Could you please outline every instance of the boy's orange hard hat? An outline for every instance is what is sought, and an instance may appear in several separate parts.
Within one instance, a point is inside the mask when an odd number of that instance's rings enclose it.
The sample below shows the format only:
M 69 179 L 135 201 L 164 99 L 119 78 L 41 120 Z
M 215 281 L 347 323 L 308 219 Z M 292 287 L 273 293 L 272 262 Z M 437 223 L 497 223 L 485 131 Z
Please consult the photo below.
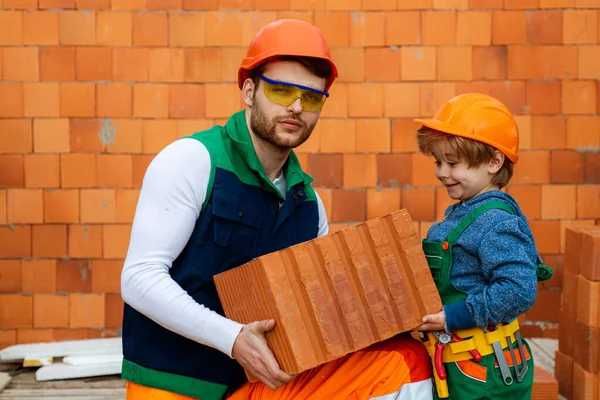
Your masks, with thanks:
M 434 130 L 482 142 L 490 145 L 497 149 L 515 164 L 518 160 L 519 138 L 517 123 L 508 108 L 498 100 L 488 95 L 477 93 L 469 93 L 459 95 L 444 103 L 432 119 L 415 119 L 414 121 Z
M 320 30 L 315 26 L 302 20 L 282 19 L 268 24 L 259 31 L 249 45 L 246 56 L 243 60 L 238 71 L 238 85 L 241 89 L 245 80 L 250 77 L 251 70 L 268 60 L 283 56 L 289 56 L 310 57 L 324 59 L 331 65 L 332 73 L 327 79 L 325 91 L 329 89 L 334 80 L 338 77 L 338 71 L 331 58 L 328 45 Z

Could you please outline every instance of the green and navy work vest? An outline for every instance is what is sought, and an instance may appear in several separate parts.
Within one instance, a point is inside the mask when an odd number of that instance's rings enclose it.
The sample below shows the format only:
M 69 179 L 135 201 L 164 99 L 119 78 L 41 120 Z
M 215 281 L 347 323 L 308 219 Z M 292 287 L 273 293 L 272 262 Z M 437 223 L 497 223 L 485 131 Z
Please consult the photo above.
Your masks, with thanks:
M 220 314 L 224 315 L 214 283 L 213 276 L 245 263 L 255 258 L 317 237 L 319 216 L 316 195 L 311 185 L 312 178 L 303 172 L 295 153 L 291 153 L 284 167 L 284 172 L 287 182 L 287 194 L 284 199 L 272 182 L 267 177 L 251 142 L 243 110 L 232 116 L 225 126 L 216 126 L 206 131 L 196 133 L 192 137 L 205 145 L 211 157 L 211 173 L 205 202 L 188 243 L 169 271 L 172 278 L 197 302 Z M 125 380 L 193 397 L 208 399 L 218 399 L 240 386 L 246 379 L 244 371 L 237 362 L 221 352 L 188 339 L 164 328 L 125 303 L 123 327 L 123 350 L 124 358 L 122 375 Z

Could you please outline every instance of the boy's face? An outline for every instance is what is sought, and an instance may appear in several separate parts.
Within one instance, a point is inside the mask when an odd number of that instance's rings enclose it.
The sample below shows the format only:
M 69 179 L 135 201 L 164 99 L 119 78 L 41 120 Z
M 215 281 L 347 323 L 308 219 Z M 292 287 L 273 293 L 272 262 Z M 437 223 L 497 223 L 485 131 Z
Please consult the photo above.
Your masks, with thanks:
M 449 196 L 455 200 L 465 201 L 487 191 L 494 190 L 499 190 L 498 186 L 492 183 L 492 179 L 497 169 L 489 164 L 485 163 L 478 166 L 469 168 L 467 162 L 461 159 L 447 142 L 439 141 L 433 145 L 433 155 L 435 159 L 436 165 L 435 173 L 437 178 L 446 188 Z

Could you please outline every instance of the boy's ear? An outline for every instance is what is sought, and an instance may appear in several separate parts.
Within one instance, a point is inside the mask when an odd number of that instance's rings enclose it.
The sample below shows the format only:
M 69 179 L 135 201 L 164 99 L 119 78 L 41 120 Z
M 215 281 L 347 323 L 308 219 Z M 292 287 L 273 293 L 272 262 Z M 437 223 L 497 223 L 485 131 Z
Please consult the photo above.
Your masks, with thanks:
M 488 164 L 488 172 L 491 174 L 496 174 L 502 167 L 504 163 L 505 159 L 505 155 L 499 151 L 497 149 L 494 153 L 494 155 L 490 160 Z

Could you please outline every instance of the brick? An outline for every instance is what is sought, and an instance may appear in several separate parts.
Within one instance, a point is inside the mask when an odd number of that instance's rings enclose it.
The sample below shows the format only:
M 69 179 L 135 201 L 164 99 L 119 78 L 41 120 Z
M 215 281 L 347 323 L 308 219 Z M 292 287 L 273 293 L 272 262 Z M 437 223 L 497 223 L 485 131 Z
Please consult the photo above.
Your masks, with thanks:
M 435 220 L 441 220 L 445 217 L 445 213 L 448 208 L 456 202 L 455 200 L 449 197 L 447 190 L 443 187 L 437 187 L 436 190 L 436 215 Z
M 576 295 L 577 297 L 577 320 L 587 326 L 592 327 L 600 327 L 600 282 L 596 282 L 589 280 L 582 275 L 578 275 L 578 283 Z
M 0 192 L 0 223 L 5 224 L 7 221 L 7 207 L 6 202 L 7 204 L 6 195 L 6 191 L 4 190 Z
M 111 0 L 111 8 L 114 10 L 146 10 L 147 5 L 146 0 Z
M 61 154 L 61 187 L 66 188 L 91 187 L 96 187 L 96 169 L 95 154 Z
M 169 25 L 168 21 L 167 14 L 163 13 L 152 12 L 152 13 L 133 13 L 132 23 L 133 29 L 132 36 L 134 46 L 149 46 L 153 47 L 158 46 L 167 46 L 168 44 Z M 178 32 L 172 32 L 175 34 Z
M 76 50 L 76 76 L 77 80 L 89 81 L 108 80 L 112 80 L 112 49 L 108 47 L 78 47 Z
M 600 46 L 579 46 L 579 77 L 582 79 L 600 79 L 600 63 L 597 61 L 600 60 Z
M 204 86 L 198 85 L 173 85 L 169 91 L 169 118 L 204 118 L 204 113 L 205 105 Z
M 39 64 L 38 49 L 34 47 L 7 47 L 3 49 L 2 67 L 3 79 L 10 81 L 39 81 Z
M 101 328 L 105 326 L 105 294 L 97 294 L 87 293 L 85 294 L 69 294 L 69 328 Z
M 331 222 L 352 222 L 350 221 L 360 222 L 366 219 L 366 190 L 354 190 L 332 189 L 332 205 Z
M 421 32 L 421 13 L 418 11 L 399 11 L 395 12 L 390 12 L 386 13 L 385 40 L 385 44 L 389 46 L 410 45 L 418 45 L 422 43 Z
M 92 117 L 95 115 L 96 103 L 95 85 L 92 83 L 66 82 L 60 84 L 59 91 L 59 110 L 60 116 L 77 117 Z
M 401 53 L 398 49 L 388 48 L 366 48 L 366 80 L 373 82 L 383 82 L 387 81 L 394 82 L 400 80 L 401 73 Z
M 110 9 L 110 0 L 76 0 L 76 8 L 80 10 L 84 9 L 91 10 L 103 10 Z
M 388 152 L 390 151 L 390 123 L 388 119 L 358 119 L 356 126 L 357 131 L 356 146 L 356 151 L 369 153 Z
M 555 254 L 559 252 L 560 248 L 560 225 L 559 221 L 530 220 L 529 224 L 535 238 L 537 247 L 540 253 Z
M 533 11 L 528 13 L 527 30 L 527 43 L 532 44 L 562 44 L 563 28 L 563 11 Z
M 346 118 L 348 115 L 348 84 L 336 82 L 329 91 L 330 95 L 326 102 L 324 107 L 321 112 L 320 118 Z
M 561 113 L 561 81 L 529 81 L 526 83 L 527 97 L 527 103 L 531 114 L 557 114 Z
M 432 158 L 424 155 L 420 153 L 412 154 L 412 179 L 413 185 L 417 187 L 426 186 L 437 186 L 441 184 L 435 176 L 435 165 Z
M 96 115 L 102 117 L 124 118 L 132 116 L 132 89 L 130 84 L 124 83 L 100 83 L 96 85 Z
M 574 342 L 573 358 L 575 362 L 588 372 L 596 374 L 600 373 L 600 327 L 590 327 L 576 321 L 575 329 L 573 333 L 572 339 Z
M 575 7 L 575 2 L 578 0 L 540 0 L 540 8 L 568 8 Z
M 44 222 L 49 223 L 74 223 L 79 222 L 79 191 L 74 189 L 68 189 L 64 190 L 45 190 L 43 194 L 44 210 Z
M 35 260 L 31 261 L 22 261 L 22 281 L 21 286 L 23 292 L 36 293 L 53 293 L 56 289 L 55 283 L 56 277 L 56 261 L 52 260 Z
M 168 15 L 169 42 L 170 46 L 192 46 L 203 47 L 205 44 L 205 32 L 206 26 L 205 17 L 205 13 L 193 13 L 173 12 Z
M 72 11 L 67 10 L 59 12 L 59 40 L 62 45 L 95 45 L 96 33 L 96 13 L 93 11 Z
M 46 8 L 52 9 L 61 8 L 71 9 L 75 7 L 75 0 L 39 0 L 39 7 L 43 9 Z
M 361 1 L 357 0 L 326 0 L 326 10 L 356 10 L 361 8 Z
M 55 117 L 59 116 L 59 87 L 57 83 L 47 83 L 38 82 L 34 83 L 27 83 L 23 84 L 23 116 L 40 117 Z
M 391 146 L 391 152 L 415 152 L 418 150 L 415 137 L 416 132 L 420 127 L 420 125 L 416 123 L 411 119 L 392 119 Z
M 131 224 L 125 224 L 123 225 L 105 225 L 103 231 L 103 258 L 108 259 L 125 259 L 127 254 L 128 246 L 130 240 L 131 230 Z
M 531 115 L 515 115 L 514 117 L 518 127 L 519 131 L 519 147 L 520 151 L 527 150 L 531 149 Z M 525 110 L 527 107 L 525 105 Z
M 578 151 L 592 151 L 600 149 L 600 117 L 596 116 L 569 116 L 567 122 L 567 139 L 566 148 Z
M 568 356 L 573 357 L 574 351 L 574 342 L 572 339 L 575 335 L 575 330 L 577 329 L 575 315 L 570 314 L 561 309 L 558 310 L 559 322 L 559 351 Z
M 53 337 L 52 341 L 61 341 L 80 340 L 84 340 L 88 338 L 88 334 L 87 329 L 52 329 Z
M 522 211 L 527 217 L 529 219 L 538 219 L 541 217 L 542 197 L 541 187 L 540 186 L 508 185 L 507 192 L 512 196 L 513 196 L 518 203 Z
M 531 148 L 536 149 L 562 149 L 566 147 L 566 119 L 562 116 L 542 116 L 536 115 L 531 118 Z
M 0 169 L 3 173 L 0 177 L 0 186 L 4 188 L 20 188 L 24 187 L 24 160 L 23 155 L 10 154 L 12 155 L 0 155 Z
M 565 271 L 570 273 L 575 277 L 580 273 L 581 255 L 581 229 L 578 227 L 567 227 L 565 230 Z
M 560 290 L 546 289 L 541 289 L 537 291 L 535 304 L 526 314 L 527 319 L 533 321 L 558 322 L 558 317 L 555 311 L 560 308 L 561 294 Z
M 539 366 L 534 366 L 534 378 L 531 396 L 532 399 L 553 399 L 558 398 L 558 382 L 551 373 Z
M 166 118 L 168 115 L 168 96 L 169 90 L 168 86 L 160 84 L 141 84 L 133 86 L 133 117 L 160 118 Z
M 474 9 L 503 9 L 504 7 L 504 3 L 503 5 L 504 0 L 470 0 L 469 8 Z
M 51 329 L 19 329 L 17 332 L 17 344 L 21 344 L 40 343 L 49 342 L 52 340 L 53 334 Z
M 127 154 L 100 154 L 96 156 L 97 187 L 108 188 L 124 188 L 131 187 L 132 172 L 131 161 L 131 156 Z
M 12 258 L 31 257 L 31 227 L 21 225 L 11 226 L 5 225 L 0 227 L 0 251 L 3 257 Z
M 184 50 L 179 48 L 159 48 L 149 50 L 149 59 L 148 80 L 152 82 L 182 82 L 184 79 L 184 70 L 185 66 L 184 57 Z
M 80 193 L 80 221 L 83 223 L 94 223 L 115 222 L 115 189 L 83 189 Z
M 319 187 L 338 188 L 343 186 L 343 160 L 342 155 L 336 154 L 309 154 L 309 167 L 308 172 L 314 179 L 314 186 Z
M 385 43 L 385 14 L 377 12 L 357 12 L 355 17 L 350 20 L 350 46 L 383 46 Z
M 385 104 L 384 113 L 385 117 L 413 117 L 420 114 L 420 85 L 417 83 L 386 83 L 384 86 L 384 100 Z
M 318 131 L 320 138 L 320 148 L 322 153 L 351 153 L 355 151 L 356 145 L 356 123 L 354 119 L 336 120 L 338 119 L 321 119 L 315 128 L 315 131 Z M 338 139 L 343 136 L 345 138 L 342 142 Z
M 372 187 L 377 186 L 378 181 L 377 170 L 378 172 L 377 162 L 377 158 L 375 154 L 343 154 L 343 183 L 345 188 L 351 188 Z
M 435 190 L 428 188 L 409 188 L 407 189 L 403 189 L 401 195 L 401 207 L 409 212 L 413 220 L 418 221 L 431 221 L 435 219 Z
M 437 77 L 437 59 L 438 55 L 435 47 L 402 47 L 401 52 L 401 76 L 403 81 L 414 81 L 435 80 Z
M 112 293 L 105 293 L 105 298 L 106 328 L 121 328 L 123 321 L 123 315 L 124 303 L 122 298 L 120 294 Z
M 21 9 L 25 10 L 34 8 L 33 9 L 37 8 L 37 1 L 33 0 L 4 0 L 3 7 L 9 9 Z
M 207 11 L 205 14 L 205 42 L 206 46 L 240 46 L 242 43 L 242 13 L 238 11 L 226 13 L 223 13 L 219 11 Z
M 565 44 L 598 44 L 599 15 L 597 10 L 565 10 L 564 13 L 564 26 L 562 38 Z M 563 11 L 560 11 L 561 15 Z
M 23 117 L 24 114 L 23 107 L 23 85 L 19 83 L 0 83 L 0 118 Z
M 69 127 L 67 119 L 42 119 L 38 118 L 33 120 L 33 144 L 34 152 L 39 153 L 58 153 L 69 152 L 70 148 L 69 139 Z
M 573 46 L 559 46 L 547 45 L 541 46 L 534 45 L 530 46 L 511 46 L 508 50 L 508 79 L 574 79 L 578 77 L 578 55 L 577 48 Z
M 507 76 L 507 48 L 500 46 L 495 46 L 491 47 L 473 47 L 473 79 L 478 80 L 504 80 Z
M 593 219 L 589 219 L 577 220 L 574 219 L 570 220 L 561 220 L 561 245 L 560 252 L 564 254 L 566 247 L 566 232 L 568 228 L 576 227 L 580 228 L 584 228 L 593 227 L 595 222 Z
M 35 294 L 33 297 L 33 326 L 36 328 L 60 328 L 68 326 L 68 319 L 69 311 L 68 296 L 59 294 Z
M 585 182 L 592 183 L 596 183 L 596 184 L 600 183 L 600 153 L 585 153 Z
M 23 13 L 20 11 L 9 11 L 3 10 L 0 14 L 0 45 L 18 45 L 23 43 Z
M 428 82 L 420 84 L 420 93 L 419 97 L 420 101 L 420 115 L 427 116 L 433 116 L 439 110 L 443 103 L 452 98 L 457 94 L 457 87 L 454 83 L 444 82 Z M 416 102 L 416 99 L 412 100 Z
M 7 222 L 11 223 L 39 223 L 43 222 L 43 208 L 42 191 L 39 189 L 9 189 L 7 192 Z
M 550 153 L 546 151 L 536 151 L 534 152 L 524 152 L 520 153 L 519 163 L 515 167 L 512 182 L 514 184 L 541 184 L 550 183 Z
M 240 321 L 248 319 L 256 320 L 258 316 L 245 310 L 259 310 L 249 304 L 265 304 L 262 312 L 276 319 L 276 327 L 267 337 L 270 346 L 286 372 L 296 373 L 420 325 L 422 315 L 436 310 L 442 305 L 432 280 L 425 278 L 428 268 L 410 217 L 406 211 L 399 211 L 381 218 L 374 219 L 355 227 L 350 227 L 331 235 L 264 256 L 240 267 L 216 276 L 215 281 L 227 316 Z M 358 308 L 358 319 L 348 319 L 340 307 L 349 300 Z M 355 285 L 366 293 L 380 293 L 377 303 L 365 300 L 365 294 L 346 290 Z M 240 307 L 229 293 L 249 293 L 236 299 L 246 299 L 246 307 Z M 333 275 L 347 283 L 333 285 L 326 282 Z M 257 287 L 239 284 L 248 281 L 266 283 Z M 379 269 L 374 268 L 373 258 L 386 267 Z M 281 313 L 280 307 L 291 308 L 298 311 Z M 323 256 L 313 260 L 310 254 L 315 251 Z M 292 325 L 307 328 L 290 330 L 284 328 Z M 357 268 L 361 265 L 359 274 L 345 272 Z M 389 285 L 378 284 L 380 274 L 383 282 L 395 282 Z M 303 276 L 304 283 L 297 281 L 293 276 Z M 262 300 L 266 298 L 278 298 L 277 302 Z M 318 321 L 333 321 L 331 325 Z M 326 303 L 321 299 L 333 299 Z M 302 353 L 302 358 L 293 356 Z M 242 313 L 233 310 L 243 309 Z
M 113 143 L 107 144 L 107 152 L 112 153 L 142 153 L 142 127 L 143 121 L 139 119 L 135 120 L 129 119 L 116 119 L 112 121 L 115 131 Z
M 585 168 L 584 159 L 584 155 L 580 153 L 572 151 L 553 151 L 551 154 L 551 183 L 584 183 L 585 179 L 584 172 Z
M 61 292 L 90 292 L 91 288 L 91 265 L 89 260 L 81 260 L 61 261 L 57 261 L 56 280 L 56 291 Z
M 258 12 L 245 12 L 241 14 L 241 46 L 248 46 L 259 31 L 261 29 L 269 23 L 276 21 L 278 18 L 276 11 L 262 11 Z M 278 5 L 274 7 L 269 7 L 269 9 L 281 9 L 282 6 L 288 8 L 284 6 L 285 2 L 279 2 L 276 0 L 266 0 Z M 333 46 L 329 41 L 329 46 Z M 255 7 L 256 9 L 260 9 L 259 7 Z M 296 19 L 296 16 L 292 17 Z M 260 1 L 262 0 L 255 0 Z
M 156 154 L 166 147 L 169 144 L 173 142 L 177 139 L 177 132 L 176 121 L 172 120 L 144 120 L 142 127 L 142 152 L 145 153 Z
M 578 307 L 578 292 L 579 276 L 569 272 L 565 271 L 563 274 L 563 283 L 561 299 L 561 309 L 567 313 L 572 316 L 576 316 Z
M 498 45 L 507 44 L 523 44 L 527 42 L 528 29 L 527 22 L 526 13 L 521 11 L 494 11 L 492 14 L 492 24 L 493 28 L 492 35 L 492 43 Z M 506 26 L 510 26 L 512 29 L 506 29 Z
M 377 159 L 378 165 L 378 184 L 384 187 L 401 187 L 413 185 L 412 178 L 412 162 L 413 154 L 379 154 Z
M 25 181 L 25 187 L 30 188 L 55 188 L 59 186 L 59 159 L 57 154 L 27 154 L 24 159 Z
M 132 34 L 133 26 L 131 13 L 107 11 L 102 11 L 97 13 L 96 30 L 96 44 L 100 45 L 115 46 L 131 46 L 132 42 Z
M 277 19 L 296 19 L 300 20 L 305 21 L 314 25 L 314 13 L 311 11 L 285 11 L 281 10 L 277 12 Z M 321 9 L 325 9 L 324 4 L 320 6 L 316 6 L 310 9 L 316 11 Z M 316 0 L 291 0 L 292 2 L 297 1 L 304 1 L 311 2 Z M 292 7 L 293 10 L 300 10 L 300 8 L 296 8 Z
M 182 0 L 147 0 L 147 6 L 148 10 L 178 10 L 182 8 Z
M 600 185 L 583 185 L 577 187 L 577 196 L 578 200 L 577 207 L 577 218 L 581 219 L 590 218 L 597 218 L 600 214 Z
M 467 0 L 433 0 L 433 8 L 436 9 L 463 9 L 468 8 L 469 1 Z
M 0 350 L 5 348 L 16 344 L 16 330 L 2 329 L 0 329 Z
M 461 11 L 457 13 L 457 35 L 456 44 L 461 45 L 474 45 L 489 46 L 492 41 L 492 12 L 485 12 Z
M 0 325 L 3 329 L 20 328 L 31 328 L 33 323 L 32 296 L 25 295 L 8 294 L 6 295 L 0 295 Z
M 382 117 L 384 113 L 384 85 L 380 83 L 368 84 L 370 85 L 360 84 L 351 84 L 348 86 L 349 102 L 349 116 L 356 117 Z
M 340 78 L 339 82 L 361 82 L 365 81 L 366 71 L 365 67 L 366 61 L 365 49 L 362 47 L 339 47 L 331 49 L 331 56 L 338 69 Z
M 31 152 L 33 148 L 32 131 L 32 124 L 30 119 L 0 119 L 0 154 L 7 153 L 27 153 Z
M 596 400 L 600 393 L 599 389 L 600 385 L 600 375 L 591 373 L 586 370 L 576 362 L 573 363 L 573 399 L 589 399 Z
M 124 81 L 128 82 L 132 81 L 136 82 L 145 81 L 148 79 L 149 60 L 149 49 L 143 48 L 114 48 L 112 56 L 112 76 L 114 82 L 120 82 Z
M 454 11 L 425 11 L 421 13 L 422 33 L 422 44 L 427 46 L 434 45 L 452 45 L 456 44 L 457 32 L 457 13 Z
M 92 260 L 91 290 L 92 292 L 115 293 L 120 293 L 120 279 L 123 263 L 121 260 Z
M 221 48 L 184 48 L 184 80 L 187 82 L 217 82 L 221 80 Z
M 21 263 L 17 260 L 0 260 L 0 293 L 21 292 Z
M 600 281 L 600 229 L 596 227 L 591 228 L 585 228 L 581 235 L 581 240 L 580 269 L 581 275 L 590 280 L 595 281 Z M 585 201 L 585 198 L 581 200 Z
M 69 147 L 72 152 L 100 152 L 104 151 L 104 145 L 100 138 L 100 134 L 103 128 L 101 119 L 87 119 L 71 118 L 69 122 Z
M 32 228 L 32 253 L 34 257 L 47 258 L 63 258 L 67 256 L 67 232 L 66 225 L 34 225 Z
M 396 188 L 369 188 L 367 191 L 367 219 L 371 219 L 381 217 L 396 211 L 400 208 L 400 190 Z
M 55 47 L 48 47 L 44 46 L 39 49 L 39 57 L 40 65 L 39 70 L 40 80 L 45 81 L 71 81 L 75 80 L 75 48 L 67 46 Z
M 471 80 L 473 79 L 473 49 L 469 46 L 463 46 L 447 47 L 443 46 L 437 48 L 437 78 L 442 81 Z
M 23 14 L 23 44 L 30 45 L 59 45 L 59 12 L 37 11 L 30 10 Z M 33 9 L 37 8 L 35 5 Z
M 566 114 L 594 114 L 597 100 L 596 85 L 594 81 L 564 81 L 562 87 L 562 112 Z
M 132 182 L 134 188 L 141 188 L 144 175 L 148 166 L 154 157 L 154 155 L 132 155 Z
M 68 240 L 69 257 L 73 258 L 102 258 L 102 226 L 94 225 L 69 225 Z

